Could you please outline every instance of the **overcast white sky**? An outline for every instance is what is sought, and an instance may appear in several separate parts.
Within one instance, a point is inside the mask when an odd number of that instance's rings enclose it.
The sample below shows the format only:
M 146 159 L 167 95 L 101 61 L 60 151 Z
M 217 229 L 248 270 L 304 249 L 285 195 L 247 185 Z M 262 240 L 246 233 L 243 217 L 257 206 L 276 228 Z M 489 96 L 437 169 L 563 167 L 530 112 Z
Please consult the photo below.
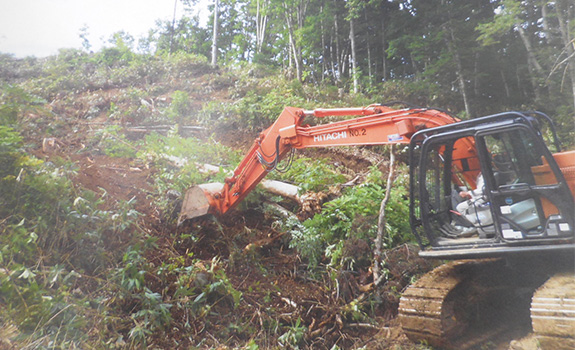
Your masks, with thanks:
M 147 34 L 148 30 L 154 27 L 157 19 L 172 20 L 174 8 L 174 0 L 0 0 L 0 53 L 12 53 L 17 57 L 23 57 L 30 56 L 43 57 L 57 53 L 59 48 L 82 48 L 82 42 L 79 36 L 81 28 L 87 25 L 90 42 L 94 51 L 98 50 L 105 44 L 112 34 L 121 30 L 128 32 L 136 39 Z M 179 18 L 183 13 L 183 5 L 178 1 L 175 14 Z M 209 4 L 212 0 L 204 0 Z M 199 5 L 197 11 L 203 7 Z

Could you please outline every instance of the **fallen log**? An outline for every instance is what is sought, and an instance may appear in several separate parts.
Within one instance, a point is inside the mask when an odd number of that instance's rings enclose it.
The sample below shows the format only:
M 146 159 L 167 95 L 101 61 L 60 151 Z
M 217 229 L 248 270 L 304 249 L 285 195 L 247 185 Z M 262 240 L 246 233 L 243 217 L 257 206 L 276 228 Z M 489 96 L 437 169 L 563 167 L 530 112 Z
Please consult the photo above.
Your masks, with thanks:
M 297 220 L 293 222 L 299 221 L 296 215 L 292 212 L 286 209 L 280 205 L 274 202 L 269 201 L 265 201 L 263 204 L 266 210 L 272 211 L 276 214 L 284 218 L 285 219 L 292 219 Z
M 269 193 L 274 194 L 293 201 L 299 204 L 300 208 L 298 215 L 302 221 L 305 218 L 310 217 L 321 211 L 322 205 L 328 198 L 330 194 L 336 194 L 335 188 L 339 189 L 342 186 L 335 186 L 330 189 L 330 193 L 320 192 L 308 192 L 301 195 L 301 187 L 281 181 L 263 179 L 259 184 L 262 189 Z M 196 167 L 200 173 L 214 175 L 220 173 L 222 167 L 210 164 L 195 163 Z M 212 193 L 216 193 L 223 188 L 223 184 L 214 185 L 203 184 L 195 187 L 196 195 L 202 194 L 196 191 L 208 190 Z M 176 164 L 185 164 L 187 160 L 174 157 L 165 156 Z M 360 179 L 359 175 L 357 177 L 343 185 L 345 186 L 355 186 Z M 227 172 L 226 176 L 232 176 L 232 172 Z M 209 186 L 209 188 L 203 186 Z
M 302 200 L 299 194 L 300 190 L 300 187 L 294 185 L 279 181 L 275 180 L 261 180 L 260 184 L 262 188 L 271 193 L 287 198 L 291 199 L 299 203 L 302 203 Z
M 173 125 L 152 125 L 148 126 L 137 126 L 127 127 L 124 129 L 128 132 L 143 133 L 154 131 L 161 131 L 166 132 L 171 130 L 177 126 Z M 193 131 L 205 131 L 206 129 L 205 127 L 197 126 L 189 126 L 182 125 L 178 126 L 178 130 Z
M 299 195 L 300 189 L 298 186 L 291 184 L 275 180 L 267 180 L 265 179 L 260 182 L 260 186 L 266 191 L 295 201 L 302 204 L 302 200 Z M 216 174 L 220 172 L 221 167 L 214 165 L 208 164 L 204 164 L 196 163 L 197 168 L 199 172 L 212 175 Z M 228 174 L 230 176 L 233 174 L 229 171 Z

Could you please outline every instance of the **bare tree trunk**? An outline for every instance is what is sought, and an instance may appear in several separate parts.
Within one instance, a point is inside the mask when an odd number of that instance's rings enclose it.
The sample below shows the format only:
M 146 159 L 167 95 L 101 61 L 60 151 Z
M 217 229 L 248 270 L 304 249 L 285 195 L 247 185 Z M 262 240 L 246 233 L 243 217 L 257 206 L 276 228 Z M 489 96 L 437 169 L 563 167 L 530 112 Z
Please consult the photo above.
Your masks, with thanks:
M 325 72 L 327 72 L 328 66 L 327 60 L 326 43 L 325 32 L 323 16 L 320 21 L 321 38 L 322 48 L 322 57 L 323 55 L 322 64 L 321 80 L 323 83 L 325 76 Z M 323 4 L 320 8 L 320 13 L 324 13 Z
M 173 51 L 173 43 L 175 31 L 176 10 L 177 6 L 177 0 L 174 1 L 174 6 L 172 22 L 171 28 L 170 39 L 169 53 L 170 55 Z
M 461 92 L 464 104 L 465 110 L 467 115 L 471 117 L 473 114 L 467 92 L 467 85 L 464 77 L 462 61 L 456 46 L 456 38 L 453 30 L 453 26 L 449 24 L 452 21 L 448 21 L 448 22 L 444 24 L 444 30 L 448 30 L 449 34 L 449 39 L 446 39 L 448 49 L 452 55 L 456 64 L 456 72 L 459 88 Z
M 268 16 L 265 12 L 269 4 L 269 0 L 262 1 L 258 0 L 256 6 L 256 53 L 261 53 L 265 37 L 267 26 Z
M 218 25 L 218 14 L 219 0 L 215 0 L 214 14 L 213 25 L 213 30 L 212 51 L 211 64 L 214 68 L 217 64 L 217 47 Z
M 386 217 L 386 208 L 390 198 L 390 194 L 393 184 L 395 176 L 395 154 L 393 145 L 390 145 L 390 157 L 389 170 L 386 187 L 386 192 L 384 198 L 381 203 L 378 220 L 378 226 L 374 250 L 374 259 L 372 269 L 373 271 L 374 285 L 377 286 L 382 282 L 385 275 L 381 273 L 380 268 L 383 243 L 384 237 L 386 233 L 386 229 L 385 227 L 387 222 Z
M 517 30 L 527 52 L 528 67 L 530 74 L 530 80 L 534 90 L 535 94 L 536 101 L 541 101 L 543 96 L 542 89 L 541 80 L 545 73 L 542 67 L 536 57 L 533 50 L 529 37 L 523 28 L 521 23 L 517 23 L 514 28 Z
M 543 4 L 541 7 L 542 14 L 541 19 L 542 17 L 542 25 L 543 29 L 546 34 L 547 37 L 553 37 L 554 35 L 553 31 L 550 29 L 549 20 L 548 21 L 549 17 L 548 11 L 547 4 Z
M 511 97 L 509 85 L 506 78 L 505 73 L 503 70 L 500 70 L 500 73 L 502 78 L 502 82 L 503 82 L 506 94 L 506 97 L 509 99 Z
M 290 62 L 290 67 L 292 62 L 293 62 L 295 66 L 296 74 L 297 79 L 301 81 L 302 73 L 301 74 L 300 58 L 298 54 L 298 51 L 296 46 L 295 39 L 293 32 L 293 26 L 292 26 L 289 18 L 288 17 L 287 12 L 286 15 L 286 19 L 288 27 L 288 32 L 289 44 L 291 53 L 290 56 L 292 59 Z
M 346 74 L 347 74 L 347 68 L 348 70 L 347 64 L 350 59 L 349 60 L 348 48 L 346 47 L 345 46 L 341 53 L 340 62 L 341 72 L 342 76 Z
M 566 53 L 567 58 L 565 59 L 571 82 L 573 97 L 573 105 L 575 109 L 575 38 L 572 38 L 569 28 L 572 28 L 571 20 L 574 16 L 575 6 L 571 6 L 564 0 L 562 1 L 558 1 L 555 7 L 560 29 L 562 41 L 564 45 L 564 49 Z M 563 13 L 562 9 L 566 8 L 567 14 Z
M 368 69 L 368 78 L 369 76 L 371 82 L 372 76 L 372 61 L 371 52 L 370 35 L 370 31 L 367 31 L 366 36 L 366 41 L 367 51 L 368 61 L 367 65 Z M 364 13 L 365 21 L 367 22 L 368 20 L 367 13 L 364 8 Z
M 288 68 L 287 68 L 289 80 L 293 78 L 293 65 L 294 67 L 293 58 L 293 53 L 291 43 L 291 38 L 289 38 L 289 33 L 288 35 L 288 39 L 289 39 L 287 51 L 288 51 Z
M 537 59 L 534 54 L 533 48 L 530 41 L 529 37 L 523 28 L 521 23 L 517 23 L 514 28 L 517 30 L 527 52 L 528 58 L 532 63 L 530 63 L 536 72 L 541 75 L 545 72 Z
M 343 62 L 340 60 L 341 54 L 339 42 L 339 30 L 338 17 L 337 12 L 334 16 L 334 26 L 335 34 L 336 56 L 336 60 L 337 75 L 336 82 L 340 82 L 342 73 L 341 66 Z
M 334 42 L 333 37 L 330 37 L 330 58 L 331 72 L 335 83 L 337 84 L 339 78 L 337 64 L 337 55 L 334 48 L 335 46 Z
M 382 38 L 382 76 L 384 81 L 387 81 L 388 76 L 387 61 L 386 47 L 387 43 L 386 44 L 385 25 L 385 20 L 382 19 L 382 28 L 381 32 Z
M 353 91 L 354 93 L 358 93 L 359 89 L 358 76 L 356 58 L 356 45 L 354 29 L 354 20 L 350 18 L 350 34 L 349 34 L 351 45 L 351 71 L 353 82 Z
M 295 34 L 295 30 L 298 28 L 303 28 L 305 16 L 307 11 L 308 0 L 303 0 L 294 8 L 290 8 L 285 1 L 282 3 L 284 9 L 286 22 L 288 29 L 289 39 L 295 65 L 297 79 L 301 81 L 303 76 L 302 65 L 302 52 L 301 48 L 296 41 Z
M 481 52 L 477 51 L 474 56 L 474 69 L 473 90 L 473 96 L 477 97 L 481 95 L 480 78 L 478 77 L 482 76 L 480 74 L 479 64 L 480 60 L 480 53 Z

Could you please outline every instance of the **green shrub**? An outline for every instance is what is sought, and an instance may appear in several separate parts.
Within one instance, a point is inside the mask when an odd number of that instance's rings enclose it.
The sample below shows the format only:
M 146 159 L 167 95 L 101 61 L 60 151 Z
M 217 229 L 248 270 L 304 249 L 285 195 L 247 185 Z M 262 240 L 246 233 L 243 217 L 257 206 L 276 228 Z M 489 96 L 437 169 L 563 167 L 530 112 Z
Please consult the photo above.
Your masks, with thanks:
M 236 89 L 232 94 L 239 99 L 233 103 L 207 103 L 201 113 L 200 122 L 207 127 L 222 126 L 253 130 L 265 129 L 271 125 L 277 118 L 286 106 L 299 107 L 304 108 L 313 106 L 308 100 L 304 89 L 300 82 L 269 78 L 264 80 L 250 79 L 236 83 Z
M 336 172 L 332 165 L 322 159 L 313 159 L 305 157 L 299 157 L 293 161 L 285 173 L 272 172 L 270 176 L 284 181 L 294 183 L 299 186 L 303 193 L 310 191 L 317 192 L 329 190 L 329 186 L 342 183 L 346 181 L 345 176 Z
M 287 327 L 286 332 L 279 337 L 278 336 L 278 341 L 279 345 L 283 348 L 294 349 L 299 349 L 301 344 L 304 340 L 304 337 L 306 333 L 307 329 L 304 325 L 301 324 L 301 318 L 298 318 L 295 323 L 291 326 Z
M 129 158 L 133 158 L 136 156 L 138 149 L 131 143 L 127 141 L 125 135 L 121 133 L 122 128 L 118 125 L 109 125 L 96 132 L 95 136 L 99 139 L 99 145 L 103 153 L 112 157 Z
M 162 262 L 160 266 L 156 267 L 145 257 L 146 253 L 158 248 L 154 243 L 154 239 L 148 239 L 141 243 L 129 247 L 124 256 L 122 265 L 116 269 L 115 277 L 121 287 L 119 291 L 119 295 L 124 305 L 129 305 L 131 313 L 130 318 L 131 326 L 128 336 L 133 346 L 139 345 L 146 346 L 150 336 L 157 332 L 167 330 L 173 321 L 172 314 L 190 313 L 194 319 L 205 321 L 215 307 L 221 305 L 234 309 L 238 307 L 242 294 L 233 287 L 219 259 L 215 258 L 207 262 L 201 262 L 195 259 L 190 259 L 193 255 L 183 256 L 177 256 Z M 158 289 L 158 280 L 162 287 L 161 292 L 155 291 L 151 288 Z M 150 283 L 150 276 L 154 276 L 155 283 Z
M 29 94 L 20 87 L 6 84 L 1 86 L 0 87 L 0 125 L 14 125 L 23 118 L 25 114 L 39 111 L 41 107 L 46 101 L 36 96 Z
M 90 335 L 88 329 L 94 330 L 94 323 L 101 324 L 105 323 L 107 303 L 102 301 L 99 274 L 105 274 L 116 259 L 108 247 L 120 241 L 118 237 L 127 238 L 135 228 L 139 213 L 133 209 L 133 201 L 119 202 L 116 207 L 102 208 L 103 196 L 93 192 L 76 190 L 66 175 L 75 173 L 65 161 L 56 159 L 50 163 L 44 163 L 28 155 L 23 148 L 21 135 L 9 127 L 0 125 L 0 318 L 16 326 L 21 336 L 16 347 L 24 347 L 31 343 L 36 348 L 85 348 L 89 336 L 102 336 L 106 329 L 100 329 Z M 95 287 L 95 291 L 79 289 L 88 286 Z M 100 290 L 98 297 L 93 296 L 96 290 Z
M 206 68 L 210 67 L 207 57 L 200 55 L 192 53 L 188 53 L 181 51 L 179 51 L 172 54 L 167 53 L 162 55 L 161 58 L 173 66 L 174 71 L 195 71 L 201 68 Z
M 292 230 L 292 239 L 290 246 L 298 249 L 302 256 L 308 259 L 311 268 L 315 267 L 325 257 L 330 260 L 330 265 L 339 268 L 346 264 L 346 268 L 351 268 L 354 262 L 348 260 L 344 250 L 345 242 L 349 240 L 362 240 L 366 242 L 370 242 L 375 239 L 380 205 L 383 198 L 385 189 L 382 174 L 376 167 L 372 167 L 365 183 L 348 189 L 339 197 L 325 204 L 322 212 L 307 220 L 303 224 L 303 228 Z M 405 187 L 399 181 L 392 190 L 391 198 L 388 209 L 388 235 L 386 243 L 389 245 L 401 243 L 411 238 L 408 217 L 408 205 Z
M 179 123 L 181 123 L 188 119 L 191 111 L 191 102 L 189 96 L 186 92 L 177 90 L 172 95 L 172 100 L 171 104 L 165 113 L 166 117 L 170 120 Z
M 213 163 L 214 158 L 220 160 L 222 164 L 211 164 L 222 166 L 221 172 L 211 181 L 223 181 L 228 174 L 226 170 L 234 167 L 239 161 L 239 153 L 228 148 L 213 140 L 202 141 L 194 138 L 183 138 L 174 133 L 166 136 L 155 133 L 146 136 L 143 146 L 138 153 L 138 157 L 154 164 L 160 170 L 155 180 L 161 194 L 168 189 L 175 189 L 179 191 L 183 191 L 192 185 L 205 182 L 210 175 L 199 171 L 198 164 Z

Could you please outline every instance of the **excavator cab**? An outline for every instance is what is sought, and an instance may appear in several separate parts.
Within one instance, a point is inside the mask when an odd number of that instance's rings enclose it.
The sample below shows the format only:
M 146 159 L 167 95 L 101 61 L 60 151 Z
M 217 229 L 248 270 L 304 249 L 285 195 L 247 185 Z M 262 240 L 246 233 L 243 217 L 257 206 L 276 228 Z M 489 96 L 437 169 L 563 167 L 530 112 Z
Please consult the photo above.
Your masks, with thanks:
M 411 163 L 411 219 L 412 229 L 422 247 L 421 256 L 452 259 L 502 256 L 509 253 L 574 249 L 574 209 L 573 196 L 558 161 L 571 164 L 563 164 L 567 169 L 575 164 L 575 152 L 556 153 L 554 157 L 545 144 L 536 117 L 523 113 L 512 112 L 485 117 L 418 132 L 413 136 L 410 145 Z M 465 199 L 462 193 L 473 193 Z M 474 145 L 475 150 L 469 150 L 470 145 Z

